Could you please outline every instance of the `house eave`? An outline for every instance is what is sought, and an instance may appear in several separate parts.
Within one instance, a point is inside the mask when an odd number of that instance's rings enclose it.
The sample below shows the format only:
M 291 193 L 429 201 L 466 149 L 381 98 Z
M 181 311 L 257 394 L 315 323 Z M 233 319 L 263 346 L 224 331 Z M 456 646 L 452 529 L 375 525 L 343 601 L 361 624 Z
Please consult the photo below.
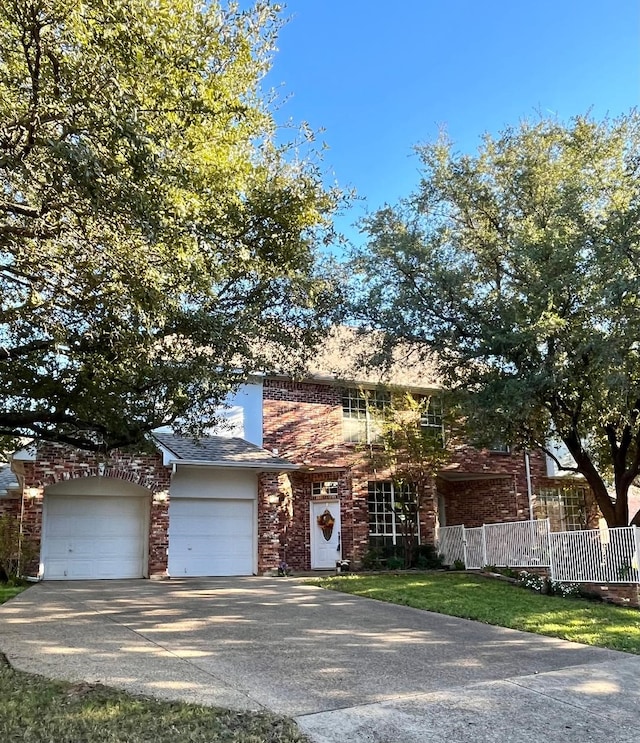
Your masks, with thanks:
M 188 466 L 207 467 L 221 469 L 248 469 L 265 472 L 277 472 L 295 470 L 300 469 L 300 465 L 292 464 L 263 464 L 251 462 L 232 462 L 221 460 L 217 461 L 201 460 L 189 460 L 174 458 L 168 460 L 167 464 L 171 466 L 175 465 Z
M 364 380 L 342 377 L 338 375 L 309 374 L 294 381 L 311 384 L 325 384 L 340 387 L 361 387 L 364 389 L 372 389 L 385 388 L 403 390 L 422 394 L 426 394 L 443 391 L 443 386 L 434 383 L 427 385 L 422 385 L 395 383 L 391 380 L 385 380 L 381 379 L 377 382 L 370 380 Z M 291 375 L 275 374 L 265 374 L 265 379 L 280 381 L 292 381 Z

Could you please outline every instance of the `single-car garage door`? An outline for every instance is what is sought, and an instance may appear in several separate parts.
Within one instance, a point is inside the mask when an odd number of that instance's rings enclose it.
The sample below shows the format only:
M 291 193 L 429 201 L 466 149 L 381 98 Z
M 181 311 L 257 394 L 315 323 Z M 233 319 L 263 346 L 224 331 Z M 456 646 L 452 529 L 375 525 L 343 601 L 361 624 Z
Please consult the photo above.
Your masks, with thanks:
M 148 499 L 144 497 L 107 495 L 103 496 L 61 495 L 47 494 L 45 498 L 42 556 L 45 580 L 56 579 L 98 579 L 139 578 L 143 577 L 145 558 L 146 511 Z
M 181 498 L 171 500 L 169 510 L 169 573 L 171 577 L 190 576 L 218 576 L 251 575 L 254 571 L 254 501 L 240 499 Z

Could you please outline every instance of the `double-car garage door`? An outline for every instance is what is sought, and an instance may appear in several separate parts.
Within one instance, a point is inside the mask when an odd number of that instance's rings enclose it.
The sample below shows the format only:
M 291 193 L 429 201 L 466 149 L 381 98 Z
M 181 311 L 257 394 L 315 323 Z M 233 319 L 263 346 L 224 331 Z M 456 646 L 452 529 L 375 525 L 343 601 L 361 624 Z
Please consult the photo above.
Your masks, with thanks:
M 150 492 L 138 486 L 107 478 L 84 478 L 51 486 L 46 492 L 43 524 L 42 557 L 45 579 L 86 579 L 141 578 L 147 574 Z M 200 480 L 183 476 L 177 480 L 176 498 L 172 492 L 169 509 L 169 541 L 168 558 L 169 574 L 173 577 L 250 575 L 256 570 L 255 505 L 255 478 L 219 478 L 226 488 L 212 494 L 216 496 L 230 493 L 233 497 L 207 497 Z M 207 473 L 207 489 L 211 492 L 211 475 Z M 199 497 L 190 497 L 196 492 Z

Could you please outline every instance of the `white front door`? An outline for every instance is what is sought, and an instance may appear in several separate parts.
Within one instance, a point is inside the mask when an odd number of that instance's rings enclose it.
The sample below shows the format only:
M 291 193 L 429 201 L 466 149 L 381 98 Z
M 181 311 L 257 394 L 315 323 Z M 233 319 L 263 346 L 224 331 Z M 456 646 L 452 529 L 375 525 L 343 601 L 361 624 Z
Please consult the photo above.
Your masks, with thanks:
M 342 558 L 341 545 L 340 505 L 339 501 L 312 501 L 310 513 L 311 555 L 311 569 L 332 569 L 336 567 L 336 561 Z

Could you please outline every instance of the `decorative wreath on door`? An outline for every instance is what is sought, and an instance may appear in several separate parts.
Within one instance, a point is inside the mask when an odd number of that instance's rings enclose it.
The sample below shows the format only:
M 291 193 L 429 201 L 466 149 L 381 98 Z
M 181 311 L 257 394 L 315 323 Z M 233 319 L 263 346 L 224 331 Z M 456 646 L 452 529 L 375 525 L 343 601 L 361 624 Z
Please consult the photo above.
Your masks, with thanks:
M 321 530 L 326 541 L 329 541 L 331 538 L 335 523 L 335 519 L 332 515 L 329 509 L 325 509 L 325 511 L 317 517 L 317 523 Z

